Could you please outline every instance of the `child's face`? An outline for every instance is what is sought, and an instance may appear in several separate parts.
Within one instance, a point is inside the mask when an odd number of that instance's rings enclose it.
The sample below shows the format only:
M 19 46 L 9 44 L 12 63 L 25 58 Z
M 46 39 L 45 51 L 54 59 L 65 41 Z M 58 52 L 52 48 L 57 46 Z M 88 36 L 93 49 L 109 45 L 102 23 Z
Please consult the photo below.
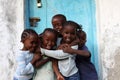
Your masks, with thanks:
M 30 35 L 23 43 L 24 45 L 23 50 L 29 50 L 30 52 L 34 52 L 37 47 L 38 40 L 38 36 L 34 35 Z
M 83 47 L 85 45 L 86 41 L 86 34 L 84 32 L 80 32 L 82 33 L 79 33 L 79 45 L 78 43 L 79 47 Z
M 46 31 L 43 35 L 42 43 L 42 47 L 46 49 L 51 49 L 55 46 L 56 42 L 56 37 L 52 32 Z
M 69 44 L 76 38 L 76 30 L 73 26 L 69 25 L 67 25 L 67 27 L 66 25 L 62 31 L 63 41 L 63 42 Z
M 64 21 L 60 18 L 62 17 L 55 17 L 54 19 L 53 17 L 52 23 L 54 31 L 55 30 L 60 33 L 61 33 L 61 32 L 63 25 Z

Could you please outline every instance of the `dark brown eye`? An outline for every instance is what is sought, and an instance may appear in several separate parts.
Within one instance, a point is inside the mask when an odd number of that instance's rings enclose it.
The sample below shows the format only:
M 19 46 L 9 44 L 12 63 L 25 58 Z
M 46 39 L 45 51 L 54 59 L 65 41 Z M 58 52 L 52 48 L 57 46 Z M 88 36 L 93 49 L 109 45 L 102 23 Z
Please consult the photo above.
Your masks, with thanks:
M 65 32 L 65 34 L 70 34 L 67 32 Z

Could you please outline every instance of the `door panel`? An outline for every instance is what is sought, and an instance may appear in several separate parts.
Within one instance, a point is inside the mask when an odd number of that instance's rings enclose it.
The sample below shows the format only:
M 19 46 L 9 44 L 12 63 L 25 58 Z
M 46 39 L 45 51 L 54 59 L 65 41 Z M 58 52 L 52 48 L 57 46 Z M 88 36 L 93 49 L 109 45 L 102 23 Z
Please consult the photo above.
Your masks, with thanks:
M 56 14 L 64 14 L 67 18 L 67 20 L 72 20 L 78 23 L 78 24 L 82 24 L 83 28 L 83 29 L 87 34 L 87 43 L 86 43 L 88 47 L 91 52 L 92 56 L 92 61 L 95 65 L 98 71 L 98 56 L 97 47 L 96 34 L 96 30 L 95 13 L 95 7 L 94 0 L 41 0 L 42 6 L 43 7 L 39 8 L 37 6 L 37 0 L 26 0 L 26 6 L 27 10 L 26 15 L 27 16 L 25 20 L 26 20 L 26 24 L 27 28 L 31 28 L 35 30 L 39 33 L 41 33 L 45 28 L 50 27 L 52 28 L 51 22 L 52 16 L 54 16 Z M 39 17 L 41 19 L 39 23 L 38 21 L 37 27 L 31 27 L 29 24 L 29 17 Z

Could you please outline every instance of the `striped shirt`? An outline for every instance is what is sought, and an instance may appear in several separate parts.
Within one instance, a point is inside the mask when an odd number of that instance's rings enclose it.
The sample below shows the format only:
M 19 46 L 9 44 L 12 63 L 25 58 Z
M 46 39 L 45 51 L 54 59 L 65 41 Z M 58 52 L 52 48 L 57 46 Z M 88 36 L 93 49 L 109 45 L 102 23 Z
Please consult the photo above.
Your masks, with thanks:
M 14 77 L 18 79 L 19 80 L 28 80 L 32 78 L 33 76 L 34 71 L 34 67 L 33 66 L 30 62 L 31 61 L 33 57 L 33 53 L 28 52 L 30 51 L 25 51 L 19 50 L 16 55 L 17 67 L 17 69 L 16 69 Z

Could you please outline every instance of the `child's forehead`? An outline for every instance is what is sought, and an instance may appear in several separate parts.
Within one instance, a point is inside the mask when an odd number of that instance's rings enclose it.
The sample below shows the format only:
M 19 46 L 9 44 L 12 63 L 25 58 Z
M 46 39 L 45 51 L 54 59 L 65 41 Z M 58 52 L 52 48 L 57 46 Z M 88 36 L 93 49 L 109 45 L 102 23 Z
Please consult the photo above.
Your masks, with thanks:
M 64 28 L 62 29 L 75 29 L 76 31 L 76 27 L 72 25 L 66 25 L 62 27 Z
M 46 35 L 50 36 L 51 35 L 55 35 L 53 32 L 49 31 L 45 31 L 43 35 L 46 36 Z
M 57 35 L 55 34 L 54 33 L 49 31 L 45 31 L 45 33 L 43 35 L 43 39 L 47 39 L 46 38 L 50 40 L 54 40 L 58 37 L 55 36 Z

